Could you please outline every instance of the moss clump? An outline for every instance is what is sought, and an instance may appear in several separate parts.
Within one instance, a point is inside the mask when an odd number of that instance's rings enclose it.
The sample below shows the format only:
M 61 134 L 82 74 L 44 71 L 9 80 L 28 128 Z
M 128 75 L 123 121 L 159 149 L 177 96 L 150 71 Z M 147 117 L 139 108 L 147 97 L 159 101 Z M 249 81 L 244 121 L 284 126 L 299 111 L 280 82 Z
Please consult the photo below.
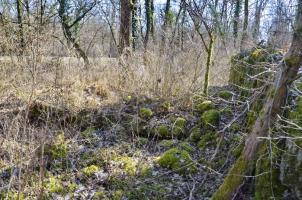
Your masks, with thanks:
M 235 123 L 232 124 L 230 128 L 230 131 L 234 133 L 235 132 L 239 131 L 241 127 L 240 124 L 239 124 L 235 122 Z
M 189 141 L 196 143 L 199 141 L 202 135 L 201 134 L 200 128 L 201 127 L 197 126 L 193 128 L 191 132 L 189 137 Z
M 48 154 L 50 154 L 51 158 L 57 160 L 55 159 L 60 159 L 65 158 L 68 154 L 69 149 L 68 148 L 68 141 L 65 140 L 64 133 L 61 133 L 55 137 L 53 144 L 52 143 L 49 147 L 49 149 L 45 149 L 45 153 Z
M 139 146 L 143 146 L 147 144 L 149 141 L 147 138 L 139 137 L 138 140 L 138 144 Z
M 174 121 L 172 128 L 172 136 L 178 136 L 182 133 L 184 132 L 185 126 L 187 121 L 186 120 L 186 119 L 179 117 Z
M 228 99 L 232 98 L 233 94 L 229 91 L 225 90 L 221 91 L 218 93 L 218 95 L 219 97 L 225 99 L 226 100 L 230 100 Z
M 128 174 L 132 176 L 134 176 L 136 174 L 137 170 L 137 160 L 136 162 L 133 158 L 126 156 L 116 156 L 115 158 L 114 156 L 112 160 L 119 163 L 120 164 L 121 164 L 122 169 Z
M 65 191 L 64 186 L 63 188 L 62 182 L 59 178 L 55 177 L 51 176 L 53 177 L 48 178 L 48 180 L 47 180 L 45 185 L 45 189 L 51 193 L 63 194 Z
M 105 192 L 103 191 L 97 191 L 94 195 L 92 199 L 95 200 L 105 199 L 106 197 Z
M 224 114 L 229 116 L 233 115 L 233 111 L 230 107 L 226 107 L 226 108 L 220 110 L 220 112 Z
M 195 165 L 193 163 L 190 154 L 185 150 L 181 150 L 177 148 L 172 148 L 164 153 L 157 161 L 160 166 L 168 168 L 181 174 L 189 173 L 193 173 L 197 170 Z
M 159 136 L 160 137 L 165 138 L 169 137 L 170 133 L 169 135 L 169 127 L 166 125 L 158 125 L 160 126 L 156 127 L 155 134 Z
M 90 177 L 97 172 L 101 170 L 100 169 L 98 166 L 94 165 L 89 165 L 91 166 L 86 167 L 83 169 L 82 170 L 83 174 L 88 177 Z
M 110 199 L 115 200 L 122 200 L 124 193 L 122 190 L 117 190 L 112 193 L 112 198 Z
M 81 136 L 86 139 L 93 137 L 92 136 L 92 134 L 97 130 L 93 127 L 89 127 L 86 129 L 82 132 L 81 131 Z
M 197 112 L 202 113 L 208 110 L 214 109 L 215 107 L 214 103 L 211 101 L 205 101 L 201 103 L 195 106 L 197 107 L 195 108 Z
M 141 108 L 139 114 L 141 118 L 146 119 L 150 119 L 153 115 L 153 113 L 151 109 L 147 108 Z
M 191 153 L 194 151 L 193 147 L 191 146 L 189 142 L 182 142 L 178 144 L 178 148 L 182 150 L 184 150 Z
M 24 198 L 24 194 L 22 192 L 18 193 L 20 192 L 16 192 L 8 191 L 10 192 L 4 191 L 6 192 L 1 192 L 0 195 L 0 199 L 17 200 L 22 200 L 26 199 Z
M 208 146 L 212 146 L 215 141 L 216 143 L 216 138 L 217 138 L 215 133 L 211 132 L 206 133 L 204 136 L 201 137 L 199 143 L 198 141 L 198 146 L 200 149 L 204 149 Z
M 220 116 L 220 112 L 214 109 L 210 110 L 209 110 L 203 113 L 201 117 L 201 121 L 206 128 L 214 128 L 219 126 Z
M 232 199 L 232 196 L 238 187 L 242 182 L 243 179 L 246 172 L 249 167 L 250 161 L 247 160 L 244 156 L 240 156 L 228 174 L 223 183 L 219 188 L 214 194 L 212 198 L 213 200 Z
M 158 144 L 159 147 L 163 147 L 167 149 L 172 147 L 177 144 L 178 141 L 176 140 L 162 140 L 162 141 L 158 143 Z

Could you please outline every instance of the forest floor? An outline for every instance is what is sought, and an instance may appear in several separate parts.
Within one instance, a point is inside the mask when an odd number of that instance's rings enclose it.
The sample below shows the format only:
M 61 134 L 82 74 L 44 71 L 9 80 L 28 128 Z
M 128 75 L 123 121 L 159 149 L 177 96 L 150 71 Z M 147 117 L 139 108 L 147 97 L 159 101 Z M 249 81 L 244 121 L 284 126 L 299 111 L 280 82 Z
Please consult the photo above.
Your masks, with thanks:
M 186 104 L 177 102 L 130 95 L 124 96 L 122 101 L 109 106 L 102 107 L 98 109 L 84 109 L 74 112 L 37 101 L 33 101 L 29 104 L 14 95 L 10 95 L 1 98 L 1 132 L 0 177 L 1 199 L 14 199 L 20 195 L 21 199 L 30 199 L 40 197 L 48 199 L 174 199 L 209 199 L 213 193 L 221 183 L 230 166 L 239 155 L 242 149 L 244 132 L 243 128 L 245 112 L 237 99 L 236 91 L 229 86 L 211 88 L 209 98 L 196 94 Z

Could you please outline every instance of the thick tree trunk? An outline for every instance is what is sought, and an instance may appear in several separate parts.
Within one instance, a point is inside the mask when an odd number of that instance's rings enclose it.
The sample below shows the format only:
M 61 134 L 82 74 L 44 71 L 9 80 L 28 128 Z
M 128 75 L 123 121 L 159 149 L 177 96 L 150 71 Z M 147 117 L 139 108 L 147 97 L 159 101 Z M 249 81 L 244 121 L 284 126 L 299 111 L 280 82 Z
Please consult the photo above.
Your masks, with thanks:
M 120 8 L 121 12 L 120 17 L 120 34 L 119 39 L 120 37 L 119 50 L 120 55 L 123 51 L 125 47 L 129 47 L 130 46 L 130 42 L 131 30 L 130 32 L 131 26 L 131 14 L 132 10 L 131 7 L 130 0 L 121 0 L 120 3 Z
M 244 149 L 240 157 L 236 162 L 230 171 L 222 184 L 213 196 L 213 200 L 228 199 L 232 199 L 243 182 L 244 176 L 250 174 L 255 164 L 257 153 L 262 142 L 257 137 L 264 137 L 268 136 L 269 129 L 272 123 L 280 112 L 285 102 L 288 90 L 288 86 L 296 79 L 298 71 L 302 64 L 302 0 L 299 0 L 295 27 L 291 46 L 279 67 L 280 71 L 275 79 L 275 84 L 271 88 L 261 113 L 263 113 L 256 121 L 251 132 L 246 140 Z

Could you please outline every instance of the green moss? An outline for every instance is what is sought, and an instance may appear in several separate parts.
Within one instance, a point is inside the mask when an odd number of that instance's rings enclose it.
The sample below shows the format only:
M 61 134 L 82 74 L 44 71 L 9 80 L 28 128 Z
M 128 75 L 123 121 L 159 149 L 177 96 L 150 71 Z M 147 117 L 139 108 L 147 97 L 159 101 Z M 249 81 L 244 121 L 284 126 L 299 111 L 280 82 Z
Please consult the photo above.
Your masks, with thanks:
M 222 92 L 221 90 L 218 94 L 218 96 L 226 100 L 230 99 L 233 95 L 230 91 L 224 90 Z
M 246 122 L 246 126 L 248 129 L 252 128 L 252 127 L 254 124 L 257 118 L 257 112 L 256 112 L 252 110 L 248 112 L 247 115 Z
M 90 177 L 97 172 L 101 170 L 100 169 L 98 166 L 94 165 L 89 165 L 91 166 L 86 167 L 83 169 L 82 170 L 83 174 L 87 176 L 88 177 Z
M 227 108 L 222 109 L 220 112 L 226 115 L 232 115 L 233 114 L 233 110 L 229 107 L 225 107 Z
M 191 146 L 189 142 L 182 142 L 178 144 L 177 147 L 182 150 L 184 150 L 191 153 L 194 151 L 193 147 Z
M 156 128 L 156 135 L 160 136 L 158 137 L 166 138 L 170 136 L 169 131 L 169 127 L 166 125 L 162 125 L 164 124 L 160 125 L 157 127 Z
M 52 176 L 46 181 L 45 188 L 45 189 L 51 193 L 55 193 L 62 194 L 65 192 L 66 192 L 62 184 L 62 182 L 58 177 L 54 177 Z
M 104 191 L 97 191 L 94 195 L 92 199 L 95 200 L 100 200 L 106 198 L 106 196 Z
M 153 113 L 151 109 L 147 108 L 141 108 L 139 113 L 140 117 L 144 118 L 145 119 L 150 119 L 153 115 Z
M 202 135 L 201 134 L 200 128 L 201 127 L 197 126 L 193 128 L 191 132 L 189 137 L 189 141 L 196 143 L 199 141 Z
M 140 177 L 147 177 L 151 175 L 152 174 L 152 170 L 150 166 L 147 164 L 144 163 L 142 164 L 137 167 L 140 175 Z
M 169 111 L 170 110 L 172 106 L 170 102 L 167 101 L 162 104 L 162 108 L 166 111 Z
M 93 127 L 89 127 L 86 129 L 82 132 L 81 131 L 81 136 L 86 139 L 89 138 L 91 138 L 93 133 L 97 130 Z
M 178 149 L 179 148 L 172 148 L 164 153 L 157 161 L 160 166 L 168 168 L 181 174 L 189 173 L 193 173 L 197 171 L 196 167 L 192 161 L 190 154 L 187 151 Z
M 6 199 L 9 200 L 24 200 L 25 198 L 24 199 L 24 195 L 21 191 L 20 193 L 18 192 L 9 191 L 7 192 L 6 190 L 5 192 L 1 192 L 0 195 L 0 199 L 3 200 L 1 199 L 6 200 Z
M 172 128 L 172 135 L 174 136 L 178 136 L 182 133 L 184 132 L 186 123 L 187 122 L 186 119 L 179 117 L 174 121 Z
M 200 113 L 202 113 L 208 110 L 214 109 L 215 107 L 214 103 L 211 101 L 204 101 L 201 103 L 196 105 L 195 110 Z
M 203 113 L 201 117 L 201 121 L 206 128 L 210 128 L 217 127 L 219 126 L 220 116 L 220 115 L 219 111 L 218 111 L 214 109 L 212 110 L 210 110 Z
M 45 149 L 45 153 L 48 154 L 50 154 L 51 158 L 57 160 L 55 159 L 60 159 L 65 158 L 68 154 L 69 149 L 68 148 L 68 141 L 65 140 L 64 133 L 61 133 L 55 137 L 53 144 L 52 143 L 49 147 L 49 149 Z
M 292 56 L 290 57 L 285 57 L 284 60 L 285 63 L 290 66 L 294 66 L 297 65 L 298 62 L 299 64 L 300 58 L 299 56 Z
M 112 195 L 112 200 L 122 200 L 124 193 L 122 190 L 117 190 L 113 192 Z
M 69 193 L 73 193 L 78 187 L 79 186 L 75 183 L 69 183 L 68 186 L 68 191 Z
M 138 145 L 142 146 L 146 145 L 149 141 L 147 138 L 139 137 L 138 140 Z
M 230 128 L 230 131 L 234 133 L 234 132 L 238 132 L 240 129 L 241 128 L 240 124 L 239 124 L 235 122 L 235 123 L 232 124 Z
M 268 155 L 266 145 L 262 145 L 262 146 L 259 152 L 261 158 L 257 161 L 256 166 L 256 175 L 260 175 L 261 176 L 256 176 L 255 187 L 255 198 L 256 200 L 269 199 L 275 198 L 276 199 L 283 199 L 283 195 L 286 189 L 281 183 L 280 179 L 279 181 L 279 176 L 280 172 L 279 171 L 278 166 L 275 166 L 275 162 L 271 163 L 271 159 L 268 157 L 263 157 L 263 155 Z M 275 160 L 274 157 L 273 160 Z
M 163 140 L 158 143 L 158 146 L 161 147 L 167 148 L 167 149 L 172 147 L 176 144 L 177 144 L 178 141 L 176 140 L 171 140 L 173 139 L 169 140 Z
M 217 138 L 215 134 L 216 133 L 210 132 L 207 133 L 201 137 L 199 143 L 198 141 L 198 146 L 200 149 L 204 149 L 208 146 L 212 146 L 216 141 L 216 137 Z
M 240 156 L 234 165 L 225 179 L 223 183 L 219 188 L 214 194 L 212 198 L 213 200 L 232 199 L 232 195 L 236 192 L 236 190 L 240 184 L 241 184 L 245 174 L 249 166 L 250 161 L 246 160 L 244 156 Z
M 126 156 L 116 156 L 111 159 L 121 164 L 123 170 L 128 174 L 132 176 L 134 176 L 136 174 L 137 170 L 137 163 L 133 158 Z

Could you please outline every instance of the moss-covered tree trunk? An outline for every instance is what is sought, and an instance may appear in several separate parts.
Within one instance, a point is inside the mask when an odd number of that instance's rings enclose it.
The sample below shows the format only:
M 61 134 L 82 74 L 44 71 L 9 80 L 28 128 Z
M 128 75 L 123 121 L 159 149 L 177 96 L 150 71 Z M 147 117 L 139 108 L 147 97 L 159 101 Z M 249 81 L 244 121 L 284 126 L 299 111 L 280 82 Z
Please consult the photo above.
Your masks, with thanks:
M 261 116 L 257 118 L 251 132 L 246 140 L 244 149 L 239 158 L 235 163 L 222 184 L 213 196 L 213 200 L 228 199 L 232 199 L 242 184 L 245 175 L 249 175 L 255 166 L 255 162 L 259 148 L 262 142 L 258 137 L 267 137 L 269 133 L 269 128 L 276 118 L 285 102 L 286 96 L 287 98 L 288 86 L 296 79 L 299 68 L 302 64 L 302 0 L 299 0 L 292 42 L 289 50 L 285 56 L 279 67 L 280 71 L 275 78 L 275 82 L 268 93 L 266 101 L 263 107 Z
M 208 93 L 209 78 L 211 66 L 212 64 L 212 58 L 214 47 L 215 39 L 213 35 L 210 39 L 209 47 L 207 53 L 207 57 L 206 68 L 204 82 L 204 94 L 207 95 Z

